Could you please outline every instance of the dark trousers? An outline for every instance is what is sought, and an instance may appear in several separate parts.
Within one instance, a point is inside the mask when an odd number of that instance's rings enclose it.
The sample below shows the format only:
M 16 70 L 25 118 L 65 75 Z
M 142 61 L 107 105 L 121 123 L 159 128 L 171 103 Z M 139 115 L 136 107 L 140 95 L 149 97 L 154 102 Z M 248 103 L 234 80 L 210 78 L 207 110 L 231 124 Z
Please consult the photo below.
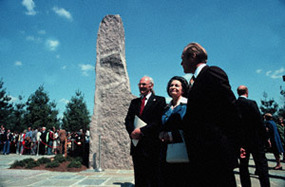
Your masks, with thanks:
M 147 158 L 143 156 L 139 155 L 132 155 L 134 168 L 135 178 L 135 187 L 157 187 L 159 184 L 159 160 L 158 155 L 156 159 L 152 158 Z
M 265 153 L 262 146 L 258 149 L 254 149 L 250 150 L 251 149 L 246 150 L 246 158 L 242 159 L 240 159 L 240 178 L 242 186 L 243 187 L 251 187 L 251 182 L 249 173 L 248 166 L 250 156 L 250 152 L 252 154 L 256 167 L 256 172 L 259 176 L 260 186 L 263 187 L 269 187 L 270 185 L 268 171 L 268 167 L 267 160 L 265 156 Z
M 220 165 L 214 165 L 206 167 L 200 167 L 202 168 L 196 167 L 192 167 L 190 163 L 190 174 L 188 179 L 186 180 L 189 180 L 189 187 L 236 187 L 236 183 L 234 174 L 233 169 L 230 169 Z
M 45 143 L 44 145 L 41 141 L 40 143 L 39 148 L 39 154 L 41 155 L 45 155 Z

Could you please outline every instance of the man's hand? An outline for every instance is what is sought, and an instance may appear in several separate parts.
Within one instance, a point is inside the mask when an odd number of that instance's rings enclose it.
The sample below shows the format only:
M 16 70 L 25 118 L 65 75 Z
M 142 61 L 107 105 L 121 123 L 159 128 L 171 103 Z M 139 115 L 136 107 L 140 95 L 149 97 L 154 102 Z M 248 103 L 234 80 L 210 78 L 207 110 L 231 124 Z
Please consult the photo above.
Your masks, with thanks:
M 159 139 L 163 142 L 167 142 L 166 143 L 171 141 L 171 139 L 168 133 L 169 132 L 163 132 L 165 131 L 161 132 L 159 135 Z
M 142 135 L 140 128 L 138 128 L 134 130 L 131 134 L 131 138 L 134 139 L 140 139 L 141 133 Z

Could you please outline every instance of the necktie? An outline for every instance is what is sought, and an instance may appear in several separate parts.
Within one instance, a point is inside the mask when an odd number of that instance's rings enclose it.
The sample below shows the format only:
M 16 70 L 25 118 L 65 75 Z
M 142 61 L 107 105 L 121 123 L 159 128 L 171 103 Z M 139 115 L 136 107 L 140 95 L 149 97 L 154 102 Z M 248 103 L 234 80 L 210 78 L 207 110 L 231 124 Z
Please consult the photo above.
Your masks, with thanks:
M 193 75 L 191 79 L 190 80 L 190 87 L 192 87 L 195 80 L 196 79 L 194 75 Z
M 146 97 L 144 96 L 141 103 L 140 110 L 140 115 L 141 117 L 145 104 Z

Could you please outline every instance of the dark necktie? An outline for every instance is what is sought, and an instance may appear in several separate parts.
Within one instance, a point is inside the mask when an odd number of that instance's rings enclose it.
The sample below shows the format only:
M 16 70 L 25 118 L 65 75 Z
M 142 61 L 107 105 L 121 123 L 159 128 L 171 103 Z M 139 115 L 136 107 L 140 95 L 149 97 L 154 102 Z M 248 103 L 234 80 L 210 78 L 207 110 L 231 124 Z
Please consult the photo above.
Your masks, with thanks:
M 141 117 L 145 104 L 146 97 L 144 96 L 141 102 L 140 111 L 140 115 Z
M 192 87 L 195 80 L 196 79 L 194 75 L 193 75 L 191 79 L 190 80 L 190 87 Z

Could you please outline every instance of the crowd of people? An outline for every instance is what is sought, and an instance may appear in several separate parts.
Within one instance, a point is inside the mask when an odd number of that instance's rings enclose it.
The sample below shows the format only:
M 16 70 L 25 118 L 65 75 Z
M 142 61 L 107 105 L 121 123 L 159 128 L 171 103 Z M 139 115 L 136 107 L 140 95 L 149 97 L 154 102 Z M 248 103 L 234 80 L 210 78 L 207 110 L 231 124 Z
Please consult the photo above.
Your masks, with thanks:
M 22 155 L 53 155 L 60 154 L 69 155 L 74 157 L 83 155 L 82 153 L 89 153 L 89 143 L 90 133 L 88 129 L 85 133 L 81 128 L 78 132 L 67 132 L 63 129 L 57 129 L 54 127 L 48 130 L 44 127 L 33 129 L 29 127 L 22 132 L 11 132 L 10 129 L 5 129 L 4 125 L 1 125 L 0 142 L 0 150 L 3 155 L 7 155 L 11 153 Z
M 267 159 L 265 155 L 266 151 L 272 152 L 276 159 L 276 166 L 271 169 L 282 170 L 280 155 L 283 153 L 284 160 L 284 122 L 281 118 L 277 126 L 273 120 L 271 114 L 266 114 L 263 119 L 255 101 L 248 99 L 248 88 L 242 85 L 237 89 L 239 97 L 237 100 L 231 88 L 227 75 L 220 67 L 206 65 L 208 57 L 206 51 L 199 43 L 190 43 L 183 50 L 181 57 L 184 72 L 193 74 L 189 84 L 183 77 L 175 76 L 168 82 L 166 91 L 172 99 L 167 105 L 165 98 L 154 94 L 154 82 L 151 77 L 145 76 L 141 78 L 138 85 L 141 97 L 132 100 L 125 120 L 125 126 L 131 140 L 131 154 L 133 161 L 135 181 L 135 187 L 178 186 L 192 187 L 217 186 L 237 186 L 233 170 L 239 167 L 242 186 L 251 186 L 248 164 L 251 153 L 256 166 L 255 174 L 259 176 L 260 185 L 264 187 L 270 187 Z M 138 118 L 144 122 L 139 122 Z M 187 152 L 185 157 L 184 150 Z

